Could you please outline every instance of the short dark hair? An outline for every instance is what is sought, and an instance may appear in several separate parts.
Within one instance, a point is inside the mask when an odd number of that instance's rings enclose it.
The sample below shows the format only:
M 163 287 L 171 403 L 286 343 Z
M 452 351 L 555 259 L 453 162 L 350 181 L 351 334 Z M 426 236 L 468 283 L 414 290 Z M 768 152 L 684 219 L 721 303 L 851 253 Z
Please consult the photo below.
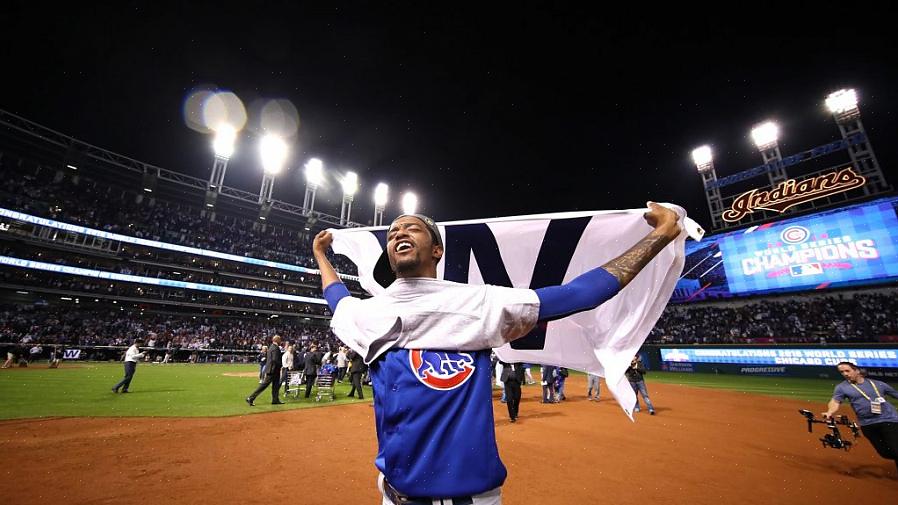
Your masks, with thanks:
M 837 366 L 845 365 L 848 366 L 854 370 L 859 370 L 859 367 L 855 364 L 851 362 L 845 361 L 837 363 Z

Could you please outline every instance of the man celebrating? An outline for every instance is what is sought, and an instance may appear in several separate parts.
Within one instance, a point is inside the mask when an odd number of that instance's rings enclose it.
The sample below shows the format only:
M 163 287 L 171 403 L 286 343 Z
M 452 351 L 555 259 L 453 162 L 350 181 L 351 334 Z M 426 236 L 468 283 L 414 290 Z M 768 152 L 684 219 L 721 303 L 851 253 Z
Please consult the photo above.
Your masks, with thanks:
M 844 400 L 848 398 L 857 417 L 863 434 L 883 458 L 895 460 L 898 468 L 898 410 L 885 399 L 883 394 L 898 398 L 896 390 L 884 382 L 865 378 L 862 372 L 854 363 L 842 362 L 837 365 L 838 371 L 846 380 L 836 386 L 832 398 L 828 404 L 828 410 L 822 414 L 827 420 L 837 411 Z
M 644 219 L 655 229 L 622 255 L 564 284 L 531 290 L 485 285 L 461 284 L 437 279 L 436 267 L 444 252 L 442 238 L 434 221 L 424 215 L 402 215 L 393 222 L 387 232 L 386 255 L 395 279 L 383 294 L 364 300 L 352 298 L 325 255 L 334 237 L 326 230 L 316 236 L 312 250 L 321 272 L 323 293 L 334 314 L 331 325 L 338 337 L 366 359 L 376 392 L 374 406 L 379 446 L 375 464 L 381 473 L 379 482 L 384 504 L 429 503 L 443 499 L 478 505 L 501 504 L 500 488 L 507 474 L 496 446 L 491 400 L 490 350 L 527 334 L 539 321 L 549 321 L 597 307 L 627 285 L 645 265 L 681 233 L 676 212 L 654 203 Z

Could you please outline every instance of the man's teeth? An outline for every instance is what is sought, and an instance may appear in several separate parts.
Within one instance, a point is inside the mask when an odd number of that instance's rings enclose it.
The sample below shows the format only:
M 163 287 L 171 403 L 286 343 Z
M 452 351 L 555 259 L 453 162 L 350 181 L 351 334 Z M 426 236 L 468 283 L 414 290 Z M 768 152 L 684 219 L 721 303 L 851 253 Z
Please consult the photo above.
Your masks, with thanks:
M 406 242 L 401 242 L 396 246 L 396 250 L 397 252 L 401 252 L 407 249 L 409 249 L 413 246 L 410 243 Z

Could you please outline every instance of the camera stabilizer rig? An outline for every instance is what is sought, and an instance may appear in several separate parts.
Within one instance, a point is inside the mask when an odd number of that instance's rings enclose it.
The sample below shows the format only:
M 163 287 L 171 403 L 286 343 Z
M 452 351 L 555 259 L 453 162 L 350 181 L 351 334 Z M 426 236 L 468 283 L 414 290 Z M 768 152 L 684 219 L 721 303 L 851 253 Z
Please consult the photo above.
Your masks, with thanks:
M 808 425 L 808 432 L 812 433 L 812 425 L 815 423 L 825 424 L 832 432 L 819 439 L 822 443 L 824 448 L 829 447 L 836 449 L 844 449 L 847 453 L 853 444 L 852 441 L 843 440 L 837 425 L 843 425 L 847 427 L 851 430 L 855 440 L 860 437 L 860 431 L 858 425 L 846 416 L 841 415 L 821 420 L 815 419 L 814 413 L 806 409 L 802 409 L 798 411 L 806 418 Z

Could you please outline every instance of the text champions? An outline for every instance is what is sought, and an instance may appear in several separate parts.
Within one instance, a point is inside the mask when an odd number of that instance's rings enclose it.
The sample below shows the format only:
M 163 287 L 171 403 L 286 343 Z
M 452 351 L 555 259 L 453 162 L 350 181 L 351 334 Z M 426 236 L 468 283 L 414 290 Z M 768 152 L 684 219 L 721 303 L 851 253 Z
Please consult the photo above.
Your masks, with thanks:
M 859 259 L 867 260 L 879 258 L 880 254 L 873 239 L 854 240 L 850 237 L 846 236 L 802 244 L 798 246 L 791 245 L 786 247 L 769 249 L 765 251 L 756 251 L 756 256 L 742 259 L 742 266 L 743 274 L 748 276 L 760 273 L 779 270 L 790 266 L 818 262 Z

